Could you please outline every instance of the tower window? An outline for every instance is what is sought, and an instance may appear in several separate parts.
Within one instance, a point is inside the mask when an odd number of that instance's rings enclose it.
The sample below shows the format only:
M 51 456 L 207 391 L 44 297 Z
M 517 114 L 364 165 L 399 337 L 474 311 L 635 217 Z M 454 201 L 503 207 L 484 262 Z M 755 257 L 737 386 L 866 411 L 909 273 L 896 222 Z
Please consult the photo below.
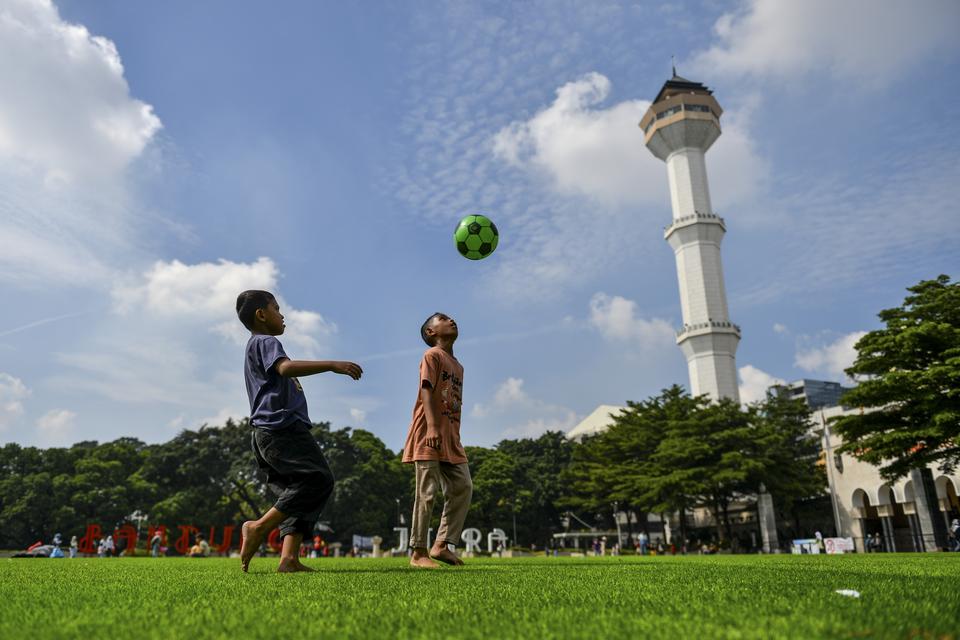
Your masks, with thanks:
M 656 118 L 657 120 L 665 118 L 676 113 L 679 113 L 682 109 L 682 105 L 678 105 L 657 113 Z

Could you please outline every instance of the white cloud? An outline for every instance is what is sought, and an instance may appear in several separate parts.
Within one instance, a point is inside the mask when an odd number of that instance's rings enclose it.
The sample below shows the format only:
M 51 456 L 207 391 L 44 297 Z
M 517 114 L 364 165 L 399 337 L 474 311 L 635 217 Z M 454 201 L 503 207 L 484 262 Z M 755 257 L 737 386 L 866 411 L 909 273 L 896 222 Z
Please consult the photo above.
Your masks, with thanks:
M 524 379 L 509 376 L 497 388 L 490 403 L 474 405 L 471 414 L 472 418 L 485 419 L 490 424 L 496 424 L 500 430 L 499 437 L 535 437 L 548 430 L 567 430 L 577 423 L 577 414 L 568 408 L 550 403 L 530 396 L 524 388 Z M 510 426 L 503 428 L 504 423 Z
M 23 400 L 32 393 L 21 380 L 7 373 L 0 372 L 0 431 L 11 425 L 22 416 L 24 409 Z
M 830 344 L 798 351 L 795 360 L 796 366 L 808 372 L 826 374 L 830 379 L 848 381 L 849 379 L 843 371 L 852 365 L 856 357 L 857 353 L 853 345 L 866 334 L 863 330 L 842 336 Z
M 738 369 L 740 381 L 739 389 L 740 399 L 743 404 L 748 404 L 765 400 L 767 389 L 773 385 L 781 385 L 786 383 L 785 380 L 775 377 L 751 365 L 746 365 Z
M 69 441 L 77 414 L 72 411 L 64 409 L 54 409 L 47 412 L 38 419 L 36 425 L 39 433 L 43 442 L 49 446 L 65 446 L 71 444 Z
M 785 334 L 789 333 L 789 328 L 785 325 L 781 323 L 773 323 L 773 331 L 778 334 Z
M 288 326 L 281 340 L 290 358 L 307 359 L 317 357 L 337 328 L 317 312 L 288 307 L 277 288 L 281 272 L 270 258 L 262 258 L 250 263 L 227 262 L 188 264 L 177 261 L 157 262 L 141 274 L 129 274 L 112 289 L 114 313 L 104 315 L 78 346 L 54 354 L 58 369 L 45 383 L 63 390 L 78 391 L 132 407 L 156 405 L 166 407 L 162 423 L 171 429 L 196 428 L 205 423 L 214 426 L 248 415 L 249 408 L 243 384 L 243 348 L 249 335 L 235 315 L 236 295 L 247 288 L 272 290 L 277 295 Z
M 593 196 L 614 204 L 626 202 L 657 202 L 663 200 L 665 171 L 661 163 L 645 149 L 638 123 L 650 102 L 637 100 L 622 102 L 607 109 L 593 109 L 606 99 L 610 91 L 610 82 L 604 75 L 594 72 L 557 88 L 555 102 L 526 121 L 517 121 L 497 133 L 492 144 L 496 156 L 515 166 L 536 168 L 545 172 L 561 192 Z
M 268 290 L 276 294 L 287 326 L 284 339 L 300 349 L 307 355 L 314 355 L 320 347 L 319 338 L 332 335 L 337 329 L 335 324 L 326 321 L 320 313 L 289 307 L 277 291 L 279 269 L 270 258 L 262 257 L 252 263 L 237 263 L 225 260 L 214 263 L 203 263 L 188 265 L 176 260 L 169 262 L 158 261 L 146 272 L 114 288 L 113 293 L 115 309 L 126 316 L 134 309 L 154 317 L 173 319 L 192 323 L 201 322 L 207 324 L 210 329 L 240 345 L 246 344 L 249 334 L 236 317 L 236 298 L 241 291 L 249 289 Z
M 590 324 L 599 330 L 606 339 L 631 343 L 643 349 L 652 349 L 675 345 L 675 331 L 668 321 L 657 318 L 648 320 L 637 316 L 637 305 L 634 301 L 618 296 L 610 296 L 600 291 L 590 300 Z
M 0 95 L 0 281 L 21 289 L 68 285 L 101 286 L 112 278 L 112 266 L 136 251 L 136 239 L 150 215 L 131 200 L 126 175 L 135 160 L 142 156 L 161 125 L 148 104 L 131 97 L 117 50 L 111 40 L 90 34 L 83 26 L 64 22 L 51 2 L 43 0 L 8 0 L 0 9 L 0 86 L 7 87 Z
M 56 184 L 76 178 L 112 174 L 122 169 L 141 153 L 161 125 L 150 105 L 131 97 L 117 49 L 112 40 L 90 34 L 85 27 L 63 21 L 54 5 L 49 0 L 10 0 L 0 12 L 0 85 L 8 88 L 0 99 L 0 159 L 31 165 L 43 173 L 48 184 Z
M 503 432 L 503 436 L 515 438 L 535 438 L 548 431 L 556 431 L 567 432 L 577 424 L 578 420 L 577 414 L 572 411 L 568 410 L 567 411 L 551 419 L 539 418 L 532 419 L 522 424 L 509 427 Z
M 802 2 L 785 2 L 778 0 L 745 0 L 737 11 L 725 14 L 718 19 L 714 28 L 718 43 L 694 57 L 691 64 L 693 71 L 706 77 L 722 74 L 734 75 L 747 74 L 792 80 L 805 73 L 829 74 L 852 83 L 877 86 L 889 82 L 926 57 L 957 46 L 957 29 L 960 24 L 960 5 L 954 0 L 928 0 L 922 3 L 896 2 L 878 3 L 872 0 L 806 0 Z
M 489 404 L 476 403 L 472 410 L 472 416 L 477 417 L 486 417 L 492 412 L 502 412 L 512 406 L 518 406 L 529 400 L 529 397 L 523 389 L 524 382 L 522 378 L 509 377 L 498 386 L 493 396 L 492 402 Z
M 611 83 L 604 75 L 593 72 L 557 88 L 555 101 L 526 121 L 515 121 L 497 133 L 493 141 L 493 151 L 498 158 L 516 167 L 537 169 L 550 177 L 556 189 L 562 193 L 592 196 L 610 205 L 629 204 L 660 204 L 668 201 L 665 165 L 646 150 L 638 123 L 651 102 L 643 100 L 623 101 L 606 109 L 596 108 L 609 97 Z M 755 98 L 746 103 L 745 113 L 727 115 L 722 139 L 710 153 L 711 165 L 716 167 L 714 199 L 723 205 L 751 197 L 768 172 L 765 162 L 757 156 L 754 143 L 744 127 L 756 102 Z
M 523 380 L 518 378 L 510 377 L 498 388 L 494 396 L 494 403 L 498 406 L 503 407 L 522 402 L 528 399 L 527 393 L 523 390 Z
M 220 427 L 224 426 L 228 419 L 237 422 L 248 415 L 248 411 L 235 408 L 230 408 L 224 407 L 212 415 L 197 421 L 197 427 L 204 425 L 215 427 Z
M 359 424 L 363 424 L 365 421 L 367 416 L 367 412 L 361 409 L 355 408 L 351 408 L 349 412 L 350 416 L 354 423 Z

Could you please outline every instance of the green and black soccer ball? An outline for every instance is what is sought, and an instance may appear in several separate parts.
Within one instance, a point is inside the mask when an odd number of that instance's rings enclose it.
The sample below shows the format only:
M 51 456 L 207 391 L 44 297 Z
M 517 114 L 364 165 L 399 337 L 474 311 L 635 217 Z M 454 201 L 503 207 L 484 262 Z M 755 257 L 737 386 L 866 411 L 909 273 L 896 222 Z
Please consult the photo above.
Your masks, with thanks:
M 488 218 L 482 215 L 467 215 L 459 223 L 454 234 L 454 240 L 460 254 L 471 260 L 479 260 L 491 255 L 498 245 L 499 236 L 496 225 Z

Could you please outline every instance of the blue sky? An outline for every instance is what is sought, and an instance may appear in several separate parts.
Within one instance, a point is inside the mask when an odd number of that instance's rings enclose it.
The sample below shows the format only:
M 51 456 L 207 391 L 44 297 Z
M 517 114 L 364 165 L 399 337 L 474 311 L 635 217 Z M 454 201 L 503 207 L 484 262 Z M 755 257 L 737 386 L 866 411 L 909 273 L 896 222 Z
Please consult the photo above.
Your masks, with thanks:
M 708 84 L 724 109 L 722 136 L 707 155 L 712 200 L 728 225 L 722 253 L 732 319 L 744 329 L 738 355 L 743 396 L 755 399 L 769 382 L 807 377 L 842 380 L 857 335 L 878 326 L 877 311 L 901 303 L 905 287 L 942 273 L 958 277 L 960 155 L 956 104 L 960 95 L 960 5 L 947 0 L 878 5 L 867 1 L 628 3 L 609 2 L 441 3 L 259 3 L 0 0 L 0 130 L 0 288 L 6 311 L 0 321 L 0 441 L 45 446 L 131 435 L 153 443 L 248 410 L 242 379 L 243 331 L 231 309 L 240 289 L 276 290 L 289 322 L 283 342 L 292 358 L 355 359 L 366 369 L 361 382 L 330 374 L 304 380 L 312 419 L 370 429 L 396 450 L 403 443 L 416 391 L 420 322 L 437 309 L 455 316 L 462 329 L 456 352 L 465 367 L 464 441 L 479 445 L 571 427 L 598 405 L 640 400 L 688 377 L 673 336 L 681 316 L 674 261 L 661 232 L 671 217 L 665 167 L 644 148 L 637 122 L 676 62 L 681 75 Z M 461 259 L 450 238 L 460 216 L 479 212 L 489 215 L 501 230 L 498 252 L 480 263 Z

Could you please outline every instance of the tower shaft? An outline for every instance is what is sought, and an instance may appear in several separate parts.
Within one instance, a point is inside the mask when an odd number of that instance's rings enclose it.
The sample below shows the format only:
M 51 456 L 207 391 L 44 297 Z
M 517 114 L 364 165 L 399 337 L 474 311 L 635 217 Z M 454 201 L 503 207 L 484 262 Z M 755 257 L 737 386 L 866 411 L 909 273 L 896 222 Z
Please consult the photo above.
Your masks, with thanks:
M 739 400 L 735 355 L 740 338 L 740 328 L 730 321 L 720 251 L 721 242 L 726 230 L 724 221 L 712 211 L 705 161 L 705 152 L 720 135 L 719 115 L 723 110 L 704 86 L 674 76 L 664 87 L 640 123 L 646 135 L 646 144 L 655 155 L 666 162 L 671 195 L 672 221 L 663 235 L 675 252 L 683 325 L 677 335 L 677 341 L 687 360 L 692 395 L 706 394 L 715 400 L 726 398 Z

